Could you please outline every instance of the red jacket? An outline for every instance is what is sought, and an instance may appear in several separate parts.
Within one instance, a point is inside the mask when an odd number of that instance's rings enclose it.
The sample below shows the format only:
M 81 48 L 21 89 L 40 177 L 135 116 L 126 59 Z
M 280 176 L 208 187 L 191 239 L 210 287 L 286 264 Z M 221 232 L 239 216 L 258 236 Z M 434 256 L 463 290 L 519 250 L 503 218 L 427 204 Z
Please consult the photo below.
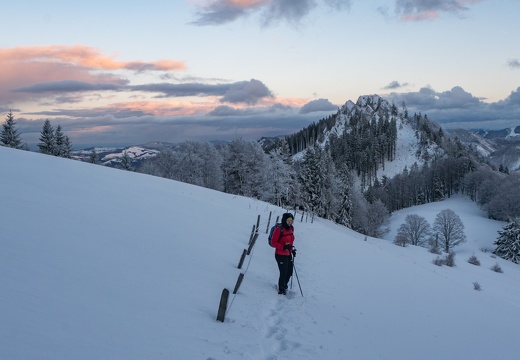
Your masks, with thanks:
M 273 232 L 272 239 L 273 239 L 272 243 L 275 247 L 275 254 L 282 255 L 287 255 L 287 256 L 291 254 L 291 250 L 284 250 L 283 248 L 286 244 L 290 244 L 292 250 L 294 240 L 293 225 L 288 229 L 284 227 L 282 233 L 284 234 L 280 237 L 280 231 L 283 226 L 276 227 Z

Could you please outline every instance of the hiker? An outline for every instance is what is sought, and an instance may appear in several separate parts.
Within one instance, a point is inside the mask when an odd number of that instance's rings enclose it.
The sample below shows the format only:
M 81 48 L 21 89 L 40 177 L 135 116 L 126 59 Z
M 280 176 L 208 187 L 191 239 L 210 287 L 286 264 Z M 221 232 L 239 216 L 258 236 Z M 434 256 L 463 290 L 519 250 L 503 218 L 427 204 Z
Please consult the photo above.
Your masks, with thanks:
M 294 237 L 292 222 L 293 224 L 294 216 L 290 213 L 284 213 L 282 217 L 281 225 L 275 228 L 272 236 L 275 249 L 275 258 L 277 262 L 279 270 L 278 290 L 278 294 L 286 295 L 289 281 L 293 273 L 293 256 L 296 256 L 296 249 L 293 247 Z

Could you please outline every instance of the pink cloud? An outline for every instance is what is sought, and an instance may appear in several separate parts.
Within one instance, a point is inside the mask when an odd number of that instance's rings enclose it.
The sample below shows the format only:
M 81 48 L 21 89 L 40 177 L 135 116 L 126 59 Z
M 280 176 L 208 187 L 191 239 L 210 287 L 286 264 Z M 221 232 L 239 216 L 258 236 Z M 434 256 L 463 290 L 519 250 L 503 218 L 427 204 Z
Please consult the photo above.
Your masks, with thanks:
M 74 46 L 64 46 L 55 45 L 51 46 L 22 47 L 10 48 L 0 48 L 0 101 L 0 105 L 9 106 L 17 101 L 35 100 L 45 95 L 29 94 L 15 90 L 25 87 L 47 82 L 72 81 L 79 81 L 87 83 L 98 83 L 120 85 L 127 84 L 127 80 L 117 75 L 109 73 L 94 73 L 93 70 L 101 70 L 110 71 L 123 69 L 137 71 L 174 71 L 186 69 L 184 62 L 172 60 L 161 60 L 152 62 L 132 61 L 118 61 L 113 57 L 102 55 L 99 50 L 89 47 L 80 45 Z
M 63 46 L 55 45 L 53 46 L 23 47 L 4 49 L 0 49 L 0 58 L 2 62 L 57 62 L 68 63 L 93 69 L 110 70 L 126 69 L 130 70 L 134 70 L 143 68 L 147 70 L 166 70 L 170 71 L 177 70 L 184 70 L 186 67 L 183 61 L 163 60 L 153 62 L 131 61 L 132 62 L 117 61 L 112 57 L 101 55 L 99 50 L 86 46 L 79 45 L 75 46 Z

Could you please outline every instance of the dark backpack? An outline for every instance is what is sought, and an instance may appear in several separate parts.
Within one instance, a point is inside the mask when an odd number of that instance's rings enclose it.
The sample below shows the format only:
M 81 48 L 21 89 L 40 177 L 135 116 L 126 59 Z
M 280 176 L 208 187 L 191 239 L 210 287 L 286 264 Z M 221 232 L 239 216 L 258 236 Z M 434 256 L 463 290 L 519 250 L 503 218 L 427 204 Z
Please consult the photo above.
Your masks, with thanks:
M 272 237 L 274 230 L 276 227 L 280 227 L 280 237 L 275 241 L 278 241 L 283 235 L 283 228 L 281 223 L 277 223 L 271 227 L 268 237 L 268 244 L 272 247 L 274 248 L 275 247 L 272 242 L 273 241 Z

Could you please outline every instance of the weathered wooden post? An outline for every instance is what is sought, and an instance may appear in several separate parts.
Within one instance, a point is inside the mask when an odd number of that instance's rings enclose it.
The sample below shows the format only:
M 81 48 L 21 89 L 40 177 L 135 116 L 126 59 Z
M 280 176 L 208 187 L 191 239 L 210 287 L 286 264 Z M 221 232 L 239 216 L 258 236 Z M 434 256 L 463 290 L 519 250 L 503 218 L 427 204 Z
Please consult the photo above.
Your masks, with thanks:
M 250 236 L 248 244 L 250 244 L 254 235 L 255 231 L 255 225 L 253 225 L 251 234 L 250 235 Z
M 266 230 L 266 234 L 268 234 L 270 226 L 270 222 L 272 214 L 272 212 L 270 211 L 268 220 Z
M 255 234 L 250 244 L 249 245 L 247 252 L 247 254 L 248 256 L 251 252 L 252 248 L 253 248 L 256 241 L 259 235 L 260 234 L 256 233 Z
M 244 249 L 240 259 L 239 263 L 237 267 L 239 269 L 241 269 L 246 255 L 248 250 Z
M 236 294 L 237 293 L 242 281 L 244 277 L 244 273 L 240 273 L 237 280 L 233 293 L 234 294 Z
M 217 317 L 217 321 L 224 322 L 227 308 L 227 304 L 229 295 L 229 290 L 225 288 L 224 288 L 222 292 Z

